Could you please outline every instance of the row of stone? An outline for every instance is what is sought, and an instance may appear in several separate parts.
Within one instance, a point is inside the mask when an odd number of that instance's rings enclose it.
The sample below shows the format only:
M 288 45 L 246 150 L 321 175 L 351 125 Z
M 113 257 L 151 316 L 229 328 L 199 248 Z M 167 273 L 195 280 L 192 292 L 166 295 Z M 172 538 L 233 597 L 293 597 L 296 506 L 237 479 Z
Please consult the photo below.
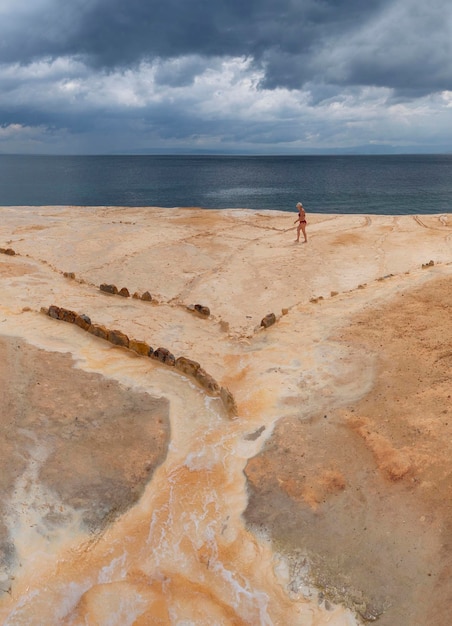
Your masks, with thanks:
M 102 292 L 120 296 L 126 298 L 130 297 L 130 290 L 126 287 L 119 288 L 114 284 L 103 283 L 98 287 Z M 206 318 L 210 316 L 210 308 L 201 304 L 191 304 L 186 307 L 187 310 L 198 314 L 202 317 Z M 261 327 L 266 328 L 274 324 L 277 320 L 274 313 L 270 313 L 261 320 Z M 133 293 L 132 298 L 147 301 L 152 301 L 153 299 L 148 290 L 142 294 L 135 292 Z M 76 276 L 72 273 L 65 272 L 65 277 L 73 278 Z
M 199 363 L 184 356 L 176 357 L 166 348 L 160 347 L 154 350 L 149 344 L 144 341 L 129 338 L 126 334 L 119 330 L 108 329 L 103 325 L 92 323 L 90 318 L 84 314 L 80 314 L 62 307 L 51 305 L 48 309 L 42 308 L 43 312 L 52 318 L 75 324 L 84 330 L 115 345 L 124 347 L 133 351 L 138 355 L 150 357 L 176 369 L 192 378 L 211 395 L 220 397 L 230 417 L 237 416 L 237 407 L 231 392 L 226 388 L 220 386 L 214 378 L 203 369 Z
M 99 288 L 101 291 L 115 295 L 120 295 L 118 296 L 129 298 L 130 294 L 129 290 L 125 287 L 118 289 L 116 285 L 112 284 L 106 284 L 104 283 L 99 286 Z M 146 301 L 152 301 L 152 297 L 148 290 L 142 294 L 135 292 L 132 297 L 136 299 L 140 299 Z
M 104 283 L 99 286 L 100 291 L 114 295 L 118 295 L 126 298 L 130 297 L 130 292 L 127 287 L 122 287 L 120 290 L 116 285 Z M 210 317 L 210 310 L 207 306 L 199 304 L 195 304 L 193 305 L 188 305 L 186 308 L 190 311 L 195 312 L 204 317 Z M 154 301 L 148 290 L 142 294 L 137 292 L 133 293 L 132 298 L 136 299 L 140 299 L 146 301 Z

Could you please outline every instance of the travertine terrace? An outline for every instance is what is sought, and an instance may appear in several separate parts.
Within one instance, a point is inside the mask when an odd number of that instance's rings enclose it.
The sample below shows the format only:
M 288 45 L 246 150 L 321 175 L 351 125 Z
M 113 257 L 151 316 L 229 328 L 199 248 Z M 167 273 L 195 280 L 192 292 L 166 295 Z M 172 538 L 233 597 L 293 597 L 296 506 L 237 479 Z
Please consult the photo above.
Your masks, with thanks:
M 452 452 L 452 215 L 408 216 L 308 215 L 308 244 L 294 243 L 293 214 L 271 211 L 95 207 L 5 207 L 0 209 L 0 342 L 2 493 L 0 528 L 0 620 L 4 625 L 161 624 L 257 625 L 346 626 L 375 621 L 384 626 L 445 625 L 450 608 Z M 212 393 L 187 372 L 48 315 L 51 306 L 74 311 L 145 346 L 164 347 L 172 354 L 200 365 L 235 401 L 231 416 L 220 393 Z M 150 299 L 123 297 L 99 290 L 101 284 L 114 284 L 132 294 L 152 294 Z M 197 315 L 198 302 L 210 313 Z

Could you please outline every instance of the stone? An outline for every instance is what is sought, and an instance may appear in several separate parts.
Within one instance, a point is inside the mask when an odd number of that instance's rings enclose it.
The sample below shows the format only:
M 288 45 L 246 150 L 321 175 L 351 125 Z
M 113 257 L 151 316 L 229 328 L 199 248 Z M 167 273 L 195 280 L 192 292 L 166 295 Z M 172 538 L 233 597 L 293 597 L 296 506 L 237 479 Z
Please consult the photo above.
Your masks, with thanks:
M 276 322 L 276 317 L 274 313 L 270 313 L 265 316 L 262 320 L 260 325 L 265 328 L 267 328 L 272 325 Z
M 65 272 L 64 271 L 63 276 L 70 279 L 75 279 L 75 273 L 73 272 Z
M 119 296 L 126 297 L 130 297 L 130 295 L 129 290 L 125 287 L 123 287 L 118 293 Z
M 129 349 L 133 351 L 142 356 L 149 356 L 152 349 L 146 342 L 134 339 L 130 339 L 129 342 Z
M 209 307 L 200 304 L 196 304 L 194 305 L 193 306 L 194 310 L 204 317 L 208 317 L 210 315 L 210 311 Z
M 87 315 L 83 314 L 78 314 L 80 315 L 76 315 L 74 322 L 75 324 L 84 330 L 88 330 L 88 329 L 91 325 L 91 321 L 89 317 Z
M 108 293 L 115 294 L 115 295 L 118 294 L 118 290 L 116 286 L 112 284 L 101 284 L 99 288 L 100 288 L 101 291 Z
M 196 377 L 195 376 L 200 367 L 201 367 L 199 363 L 190 359 L 186 357 L 181 356 L 176 359 L 175 365 L 178 370 L 190 376 Z
M 88 332 L 94 335 L 103 339 L 108 340 L 108 332 L 109 332 L 105 326 L 96 324 L 90 324 L 92 325 L 88 328 Z
M 201 367 L 196 372 L 195 378 L 200 385 L 204 388 L 211 393 L 216 394 L 220 393 L 220 387 L 213 377 L 209 374 Z
M 378 278 L 377 281 L 382 281 L 393 276 L 393 274 L 391 273 L 389 274 L 388 274 Z
M 70 323 L 74 323 L 77 315 L 75 312 L 64 308 L 60 308 L 59 313 L 59 319 L 66 322 Z
M 236 403 L 234 398 L 231 392 L 225 387 L 221 387 L 220 392 L 220 396 L 223 403 L 228 413 L 231 417 L 235 417 L 238 415 L 238 411 Z
M 152 301 L 152 297 L 148 290 L 142 294 L 141 299 L 145 301 Z
M 126 347 L 129 347 L 129 339 L 126 334 L 119 330 L 109 330 L 107 338 L 109 342 L 115 345 Z
M 53 318 L 56 319 L 60 319 L 60 308 L 54 305 L 51 305 L 48 310 L 48 315 Z
M 176 360 L 174 356 L 167 348 L 159 347 L 153 352 L 152 357 L 161 362 L 171 366 L 175 365 Z
M 7 255 L 13 256 L 17 254 L 16 253 L 12 248 L 6 248 L 8 249 L 4 250 L 4 253 Z

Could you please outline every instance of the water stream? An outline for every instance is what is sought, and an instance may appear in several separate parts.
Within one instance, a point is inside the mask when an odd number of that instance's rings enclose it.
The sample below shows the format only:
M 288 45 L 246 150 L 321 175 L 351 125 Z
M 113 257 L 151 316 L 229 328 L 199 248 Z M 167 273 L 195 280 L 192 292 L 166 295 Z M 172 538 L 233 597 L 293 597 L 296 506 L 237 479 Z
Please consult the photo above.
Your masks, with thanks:
M 0 607 L 0 619 L 4 626 L 59 624 L 66 626 L 93 624 L 117 626 L 154 624 L 212 626 L 243 624 L 260 625 L 351 625 L 356 623 L 349 612 L 339 607 L 321 608 L 313 590 L 310 598 L 289 593 L 289 572 L 287 564 L 272 552 L 270 543 L 263 537 L 257 537 L 246 529 L 241 516 L 247 501 L 246 481 L 243 471 L 246 461 L 257 453 L 272 427 L 266 423 L 265 435 L 250 438 L 249 433 L 257 430 L 261 424 L 227 419 L 217 399 L 210 399 L 185 379 L 164 368 L 157 368 L 140 359 L 125 359 L 120 351 L 109 350 L 108 359 L 88 351 L 81 345 L 78 362 L 87 371 L 100 371 L 130 388 L 170 398 L 171 441 L 165 461 L 157 469 L 138 503 L 116 520 L 102 533 L 91 535 L 83 531 L 74 513 L 65 516 L 66 524 L 51 536 L 45 534 L 39 518 L 41 503 L 48 504 L 53 495 L 44 491 L 38 480 L 39 466 L 45 459 L 47 450 L 36 441 L 29 444 L 36 451 L 30 469 L 17 480 L 12 508 L 16 513 L 10 520 L 20 554 L 20 570 L 9 594 L 4 595 Z M 18 507 L 21 497 L 29 506 Z

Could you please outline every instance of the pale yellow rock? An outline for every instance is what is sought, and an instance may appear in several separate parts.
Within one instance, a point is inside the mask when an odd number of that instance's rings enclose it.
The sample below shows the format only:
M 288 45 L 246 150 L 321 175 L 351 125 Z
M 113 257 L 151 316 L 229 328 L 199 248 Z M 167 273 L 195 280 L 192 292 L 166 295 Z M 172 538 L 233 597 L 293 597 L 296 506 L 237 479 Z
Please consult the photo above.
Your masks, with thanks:
M 448 508 L 452 451 L 450 432 L 450 300 L 452 273 L 452 216 L 309 215 L 308 244 L 294 244 L 293 214 L 273 211 L 89 207 L 5 207 L 0 209 L 0 243 L 11 245 L 16 255 L 0 254 L 0 331 L 3 337 L 63 357 L 61 373 L 81 421 L 64 417 L 65 393 L 56 394 L 48 384 L 33 385 L 33 372 L 17 381 L 14 373 L 27 371 L 19 345 L 8 343 L 1 366 L 11 382 L 7 392 L 29 409 L 35 435 L 15 440 L 12 403 L 4 412 L 2 445 L 21 465 L 14 475 L 4 467 L 4 547 L 4 594 L 0 599 L 0 623 L 54 624 L 114 622 L 123 606 L 144 624 L 151 614 L 170 622 L 351 626 L 359 623 L 358 614 L 382 626 L 447 623 L 450 602 L 447 572 L 452 566 L 450 550 L 439 529 L 452 527 Z M 172 443 L 138 500 L 93 536 L 84 524 L 75 496 L 70 504 L 41 481 L 63 458 L 61 440 L 72 472 L 61 476 L 61 492 L 70 485 L 85 497 L 90 491 L 86 476 L 95 477 L 103 507 L 113 499 L 120 476 L 132 482 L 141 476 L 133 446 L 145 461 L 146 447 L 137 434 L 131 445 L 124 426 L 111 450 L 102 438 L 105 415 L 90 413 L 90 397 L 96 393 L 95 383 L 77 389 L 77 371 L 114 381 L 125 394 L 146 393 L 156 400 L 152 424 L 141 423 L 142 437 L 155 437 L 166 401 Z M 179 369 L 100 341 L 112 328 L 147 345 L 162 346 L 200 366 L 202 388 Z M 88 332 L 39 312 L 81 312 L 93 320 Z M 97 443 L 111 477 L 103 490 L 102 473 L 90 468 Z M 98 289 L 103 284 L 126 285 L 133 298 L 108 297 Z M 186 308 L 199 301 L 215 315 L 201 318 Z M 270 311 L 283 312 L 268 329 L 259 324 Z M 60 415 L 64 428 L 44 421 L 50 409 Z M 316 596 L 313 579 L 330 590 L 330 596 Z M 309 576 L 304 550 L 318 557 Z M 236 420 L 225 419 L 225 402 L 237 413 Z M 78 280 L 64 279 L 61 259 Z M 152 292 L 152 307 L 137 295 Z M 278 553 L 264 536 L 265 529 L 272 534 Z M 399 615 L 410 615 L 407 624 L 397 622 Z M 133 410 L 126 417 L 136 427 Z M 90 441 L 89 453 L 80 442 Z M 58 486 L 58 470 L 51 475 Z

